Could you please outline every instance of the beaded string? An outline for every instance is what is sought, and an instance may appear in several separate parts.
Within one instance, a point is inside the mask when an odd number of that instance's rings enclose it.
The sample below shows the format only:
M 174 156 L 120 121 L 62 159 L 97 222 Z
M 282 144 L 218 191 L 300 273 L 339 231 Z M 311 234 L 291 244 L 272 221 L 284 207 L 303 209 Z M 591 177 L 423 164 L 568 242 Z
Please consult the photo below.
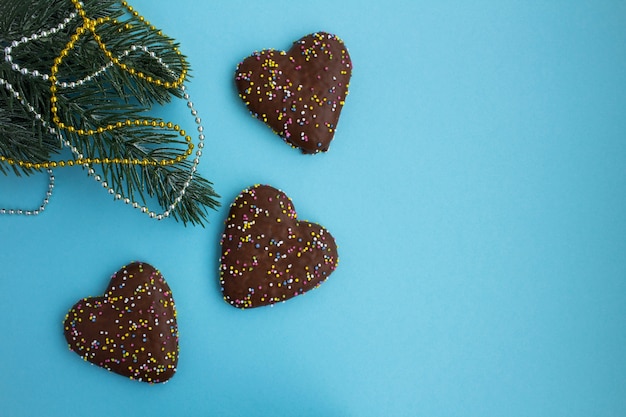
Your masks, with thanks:
M 48 177 L 49 177 L 48 184 L 48 189 L 44 198 L 42 202 L 38 208 L 33 210 L 23 209 L 18 208 L 16 209 L 0 208 L 0 214 L 15 215 L 27 215 L 25 216 L 37 215 L 44 211 L 53 193 L 55 178 L 51 169 L 47 169 Z
M 192 181 L 201 157 L 205 139 L 203 126 L 183 83 L 187 73 L 184 60 L 181 74 L 176 81 L 170 82 L 152 78 L 123 64 L 121 60 L 133 51 L 142 50 L 161 65 L 174 77 L 174 72 L 158 57 L 145 46 L 135 46 L 116 57 L 108 50 L 96 31 L 96 26 L 108 21 L 117 22 L 108 18 L 101 18 L 94 21 L 86 16 L 82 3 L 76 0 L 71 0 L 78 11 L 72 13 L 54 28 L 41 31 L 13 42 L 5 48 L 5 61 L 10 64 L 12 69 L 22 74 L 41 78 L 51 82 L 52 105 L 53 121 L 59 129 L 64 129 L 85 136 L 133 125 L 151 126 L 173 130 L 184 136 L 188 144 L 188 148 L 183 157 L 180 155 L 173 159 L 156 161 L 152 160 L 93 158 L 85 158 L 68 140 L 64 140 L 58 131 L 47 123 L 31 104 L 21 97 L 9 82 L 0 77 L 0 83 L 48 129 L 51 134 L 57 134 L 63 145 L 69 147 L 77 160 L 59 161 L 52 161 L 37 163 L 15 160 L 0 155 L 0 161 L 36 169 L 46 168 L 50 175 L 50 184 L 48 193 L 41 207 L 36 210 L 0 209 L 0 214 L 38 214 L 43 211 L 51 195 L 54 184 L 51 168 L 79 165 L 89 168 L 88 173 L 117 200 L 121 200 L 151 217 L 160 220 L 169 216 L 171 212 L 181 201 Z M 183 160 L 192 154 L 193 144 L 186 132 L 170 122 L 142 120 L 127 120 L 95 130 L 85 130 L 76 129 L 61 122 L 55 105 L 57 88 L 74 88 L 92 80 L 113 66 L 117 65 L 122 69 L 148 82 L 167 88 L 180 88 L 198 127 L 198 148 L 187 179 L 173 203 L 162 213 L 157 214 L 146 207 L 119 194 L 97 175 L 90 164 L 111 164 L 172 165 Z M 79 27 L 59 56 L 55 60 L 50 75 L 40 74 L 37 70 L 31 71 L 14 63 L 11 55 L 12 49 L 22 44 L 54 34 L 64 29 L 78 14 L 83 18 L 84 24 Z M 75 82 L 59 82 L 56 76 L 60 64 L 73 48 L 78 39 L 87 31 L 91 32 L 102 51 L 111 61 L 93 74 Z M 121 3 L 134 16 L 155 31 L 153 26 L 133 9 L 126 1 Z M 175 47 L 176 54 L 181 55 L 179 50 Z

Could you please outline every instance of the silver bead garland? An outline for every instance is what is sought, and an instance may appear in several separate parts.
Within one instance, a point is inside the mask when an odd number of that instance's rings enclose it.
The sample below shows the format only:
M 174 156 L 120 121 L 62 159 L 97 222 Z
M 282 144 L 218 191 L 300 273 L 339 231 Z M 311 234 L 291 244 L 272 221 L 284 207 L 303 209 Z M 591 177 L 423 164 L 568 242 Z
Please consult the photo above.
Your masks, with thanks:
M 118 193 L 105 181 L 98 175 L 90 164 L 82 164 L 88 170 L 88 174 L 105 189 L 117 201 L 121 201 L 154 219 L 161 220 L 170 216 L 172 212 L 182 200 L 192 182 L 201 158 L 205 138 L 203 126 L 184 83 L 181 87 L 184 98 L 197 126 L 198 136 L 197 152 L 187 178 L 177 196 L 164 212 L 158 213 L 149 210 L 147 206 L 143 206 Z M 23 37 L 19 40 L 12 41 L 9 46 L 4 48 L 4 59 L 14 71 L 24 76 L 38 77 L 46 81 L 50 78 L 48 74 L 22 67 L 13 61 L 12 52 L 14 48 L 32 41 L 53 35 L 65 29 L 68 23 L 77 17 L 77 13 L 73 12 L 55 27 L 47 30 L 42 30 L 28 37 Z M 85 157 L 69 141 L 63 138 L 59 131 L 49 124 L 36 110 L 7 80 L 0 78 L 0 84 L 17 100 L 53 135 L 58 137 L 62 146 L 69 148 L 77 160 Z M 44 211 L 53 192 L 54 186 L 54 176 L 52 170 L 47 169 L 49 176 L 49 187 L 41 206 L 35 210 L 14 209 L 0 208 L 0 214 L 13 215 L 37 215 Z M 132 45 L 130 49 L 125 51 L 118 56 L 118 60 L 125 58 L 132 52 L 142 51 L 154 60 L 172 75 L 176 75 L 166 63 L 146 46 Z M 104 73 L 113 66 L 113 62 L 109 62 L 98 70 L 80 80 L 67 83 L 57 81 L 55 85 L 65 88 L 76 88 L 90 81 Z

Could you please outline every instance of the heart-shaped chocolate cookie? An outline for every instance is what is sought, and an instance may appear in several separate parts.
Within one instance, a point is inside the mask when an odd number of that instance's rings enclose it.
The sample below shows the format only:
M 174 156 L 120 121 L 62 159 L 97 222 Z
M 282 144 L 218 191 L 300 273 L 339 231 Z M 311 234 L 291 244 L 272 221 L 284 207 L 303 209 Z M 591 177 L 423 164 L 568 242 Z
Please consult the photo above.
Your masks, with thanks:
M 64 333 L 70 348 L 85 360 L 119 374 L 137 380 L 152 383 L 165 382 L 175 374 L 178 360 L 178 332 L 175 306 L 171 290 L 160 272 L 149 264 L 136 262 L 123 267 L 112 277 L 108 288 L 103 296 L 82 299 L 73 306 L 66 316 L 64 324 Z
M 306 36 L 295 42 L 290 50 L 286 52 L 269 49 L 254 53 L 238 65 L 235 76 L 235 80 L 239 95 L 249 109 L 252 115 L 263 121 L 292 146 L 300 148 L 302 152 L 311 154 L 327 150 L 335 132 L 340 114 L 347 94 L 352 70 L 352 64 L 349 54 L 342 41 L 334 35 L 321 32 Z
M 337 247 L 333 236 L 323 227 L 317 224 L 298 220 L 294 205 L 284 192 L 267 185 L 256 185 L 243 191 L 235 200 L 231 206 L 221 241 L 222 251 L 220 270 L 220 280 L 225 301 L 235 307 L 243 309 L 275 304 L 297 296 L 317 287 L 326 280 L 338 265 Z

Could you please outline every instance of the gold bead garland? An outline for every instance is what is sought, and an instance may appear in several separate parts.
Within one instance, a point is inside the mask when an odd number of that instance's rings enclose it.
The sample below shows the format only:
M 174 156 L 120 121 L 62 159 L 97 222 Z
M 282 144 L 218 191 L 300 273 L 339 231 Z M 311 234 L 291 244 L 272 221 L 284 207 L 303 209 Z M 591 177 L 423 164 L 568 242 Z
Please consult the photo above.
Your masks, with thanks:
M 99 47 L 110 62 L 124 71 L 144 81 L 166 89 L 177 88 L 183 85 L 188 72 L 186 63 L 177 47 L 172 45 L 175 53 L 181 57 L 182 69 L 177 79 L 172 82 L 155 78 L 132 68 L 122 62 L 110 52 L 97 31 L 97 27 L 107 22 L 119 24 L 118 20 L 105 17 L 94 19 L 89 18 L 80 0 L 71 0 L 77 12 L 83 21 L 64 48 L 55 59 L 49 76 L 51 96 L 50 100 L 52 117 L 52 121 L 59 130 L 64 130 L 82 136 L 91 136 L 118 129 L 134 126 L 150 127 L 173 131 L 184 137 L 187 144 L 187 148 L 183 155 L 179 155 L 174 158 L 157 160 L 153 159 L 101 158 L 80 158 L 72 160 L 58 161 L 47 161 L 35 163 L 28 161 L 13 159 L 0 155 L 0 162 L 36 170 L 69 167 L 77 165 L 101 164 L 114 164 L 152 166 L 164 166 L 173 165 L 181 162 L 191 155 L 194 148 L 191 137 L 179 125 L 158 120 L 136 119 L 128 119 L 94 129 L 78 129 L 74 126 L 65 124 L 58 115 L 57 98 L 58 87 L 57 83 L 59 66 L 74 48 L 76 43 L 82 36 L 91 33 Z M 134 17 L 154 31 L 156 28 L 125 1 L 120 2 Z M 127 23 L 123 28 L 130 29 L 131 25 Z M 162 32 L 158 30 L 157 35 L 162 36 Z

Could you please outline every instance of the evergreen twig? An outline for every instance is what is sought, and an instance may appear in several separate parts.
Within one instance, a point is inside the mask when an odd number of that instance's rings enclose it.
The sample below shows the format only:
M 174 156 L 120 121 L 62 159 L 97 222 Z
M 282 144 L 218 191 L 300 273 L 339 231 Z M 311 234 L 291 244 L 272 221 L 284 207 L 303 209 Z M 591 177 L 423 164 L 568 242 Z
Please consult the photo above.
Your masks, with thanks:
M 168 104 L 173 97 L 182 97 L 182 89 L 157 86 L 114 65 L 90 81 L 67 89 L 58 88 L 56 105 L 60 119 L 79 129 L 94 129 L 126 119 L 155 120 L 148 113 L 154 106 Z M 111 21 L 100 24 L 97 30 L 108 50 L 130 68 L 136 68 L 148 76 L 173 82 L 186 66 L 185 57 L 176 51 L 177 44 L 154 28 L 141 23 L 138 18 L 127 13 L 121 4 L 113 0 L 83 0 L 84 8 L 90 18 L 107 17 L 118 20 L 117 25 Z M 61 130 L 61 134 L 87 158 L 170 160 L 184 153 L 187 143 L 174 132 L 147 126 L 132 126 L 87 136 Z M 53 134 L 4 88 L 0 85 L 0 155 L 10 159 L 40 163 L 57 159 L 62 147 L 61 139 Z M 187 159 L 173 165 L 103 164 L 95 168 L 117 194 L 144 204 L 154 198 L 163 209 L 169 207 L 187 181 L 192 162 Z M 4 49 L 13 41 L 56 26 L 75 10 L 70 0 L 5 0 L 0 2 L 0 48 Z M 13 58 L 21 67 L 49 74 L 55 59 L 66 46 L 71 36 L 83 22 L 77 17 L 56 34 L 21 45 L 12 51 Z M 72 82 L 93 74 L 109 62 L 91 34 L 87 34 L 79 40 L 58 68 L 59 81 Z M 193 180 L 171 215 L 185 224 L 205 224 L 209 210 L 220 205 L 211 182 L 195 173 Z M 14 71 L 6 60 L 0 59 L 0 77 L 8 82 L 51 125 L 50 83 L 40 78 L 24 75 Z M 0 172 L 30 175 L 37 169 L 0 162 Z M 160 60 L 150 57 L 141 47 L 148 47 Z

